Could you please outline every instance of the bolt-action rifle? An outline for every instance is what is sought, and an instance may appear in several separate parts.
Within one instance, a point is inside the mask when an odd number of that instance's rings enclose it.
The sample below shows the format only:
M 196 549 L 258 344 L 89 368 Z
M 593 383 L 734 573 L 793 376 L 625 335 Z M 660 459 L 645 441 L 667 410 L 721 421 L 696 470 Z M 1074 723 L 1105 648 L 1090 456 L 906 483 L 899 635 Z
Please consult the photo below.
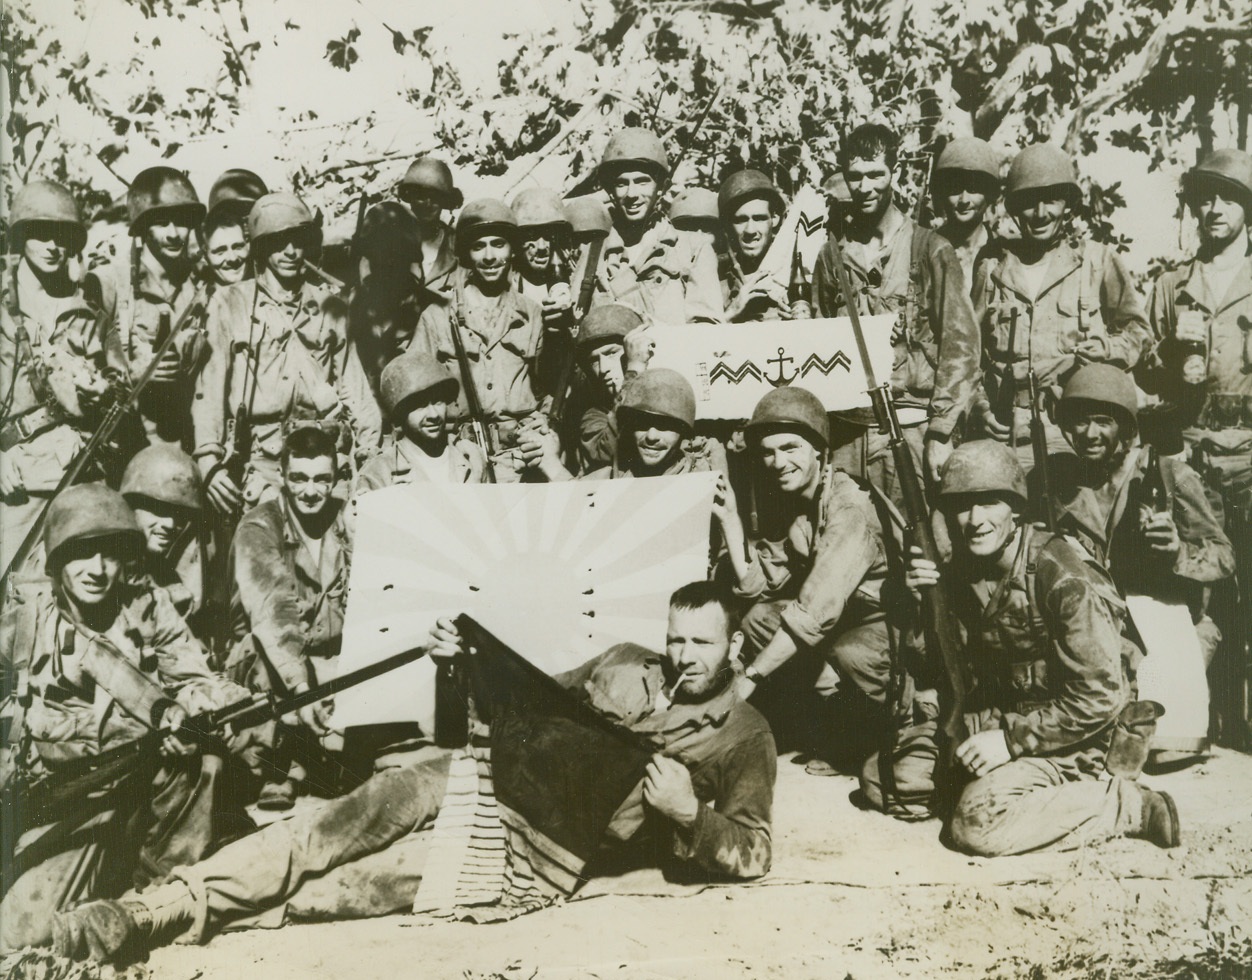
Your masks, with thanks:
M 1036 373 L 1032 370 L 1027 375 L 1030 404 L 1030 436 L 1039 496 L 1038 506 L 1041 512 L 1040 516 L 1050 532 L 1056 533 L 1057 528 L 1056 516 L 1053 509 L 1053 498 L 1046 431 L 1042 413 L 1042 394 Z
M 450 328 L 474 437 L 486 457 L 485 475 L 490 483 L 496 483 L 493 461 L 496 450 L 489 423 L 484 413 L 464 344 L 462 331 L 465 327 L 463 273 L 457 273 Z
M 205 307 L 203 291 L 198 290 L 173 327 L 163 331 L 166 335 L 154 348 L 151 360 L 137 381 L 129 385 L 119 381 L 113 385 L 113 400 L 93 434 L 67 468 L 20 544 L 3 576 L 0 580 L 0 598 L 5 595 L 10 574 L 22 567 L 42 535 L 50 504 L 64 490 L 75 483 L 81 474 L 113 436 L 114 432 L 138 403 L 139 396 L 153 379 L 164 356 L 170 351 L 186 325 L 204 313 Z M 163 323 L 158 332 L 164 329 Z
M 574 319 L 580 333 L 583 321 L 591 307 L 605 238 L 599 235 L 590 242 L 583 267 L 578 296 L 574 311 Z M 549 413 L 552 419 L 559 423 L 562 419 L 572 382 L 577 350 L 578 332 L 570 340 Z
M 73 830 L 81 821 L 82 812 L 102 794 L 155 756 L 169 731 L 156 728 L 139 738 L 99 753 L 62 764 L 54 774 L 29 782 L 19 778 L 11 779 L 0 796 L 5 817 L 5 849 L 1 895 L 33 861 L 24 861 L 21 853 L 10 861 L 10 849 L 24 830 L 54 824 L 40 839 L 54 834 L 63 826 Z M 419 659 L 426 654 L 426 647 L 417 647 L 311 687 L 308 691 L 281 699 L 262 691 L 223 707 L 185 720 L 175 734 L 181 740 L 198 744 L 210 752 L 223 753 L 227 736 L 292 713 Z M 47 844 L 37 850 L 46 852 Z
M 922 621 L 927 653 L 931 656 L 938 654 L 941 663 L 940 716 L 938 722 L 939 755 L 935 777 L 938 809 L 947 813 L 955 799 L 952 775 L 955 748 L 968 736 L 963 715 L 967 684 L 955 613 L 943 578 L 936 586 L 922 593 Z M 925 499 L 924 488 L 901 428 L 889 379 L 880 385 L 874 371 L 847 269 L 839 249 L 831 249 L 839 285 L 852 326 L 878 424 L 888 438 L 903 499 L 906 546 L 917 545 L 925 559 L 940 567 L 941 558 L 930 522 L 930 512 Z M 879 757 L 884 809 L 888 809 L 890 797 L 896 795 L 893 765 L 896 730 L 890 712 Z M 892 675 L 898 674 L 898 665 L 892 664 Z

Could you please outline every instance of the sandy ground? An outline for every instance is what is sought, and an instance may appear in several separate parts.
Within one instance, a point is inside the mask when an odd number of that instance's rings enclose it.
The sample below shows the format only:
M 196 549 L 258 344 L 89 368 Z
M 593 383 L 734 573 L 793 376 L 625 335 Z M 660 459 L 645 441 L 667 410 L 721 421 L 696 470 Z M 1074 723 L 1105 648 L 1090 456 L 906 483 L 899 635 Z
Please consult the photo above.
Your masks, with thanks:
M 373 920 L 299 925 L 224 934 L 204 947 L 176 946 L 155 952 L 147 964 L 152 976 L 172 980 L 338 977 L 505 978 L 510 980 L 774 977 L 782 978 L 1001 977 L 1143 977 L 1170 961 L 1198 964 L 1225 959 L 1213 972 L 1170 972 L 1170 976 L 1252 977 L 1249 932 L 1252 927 L 1252 757 L 1220 750 L 1201 767 L 1144 781 L 1176 795 L 1183 821 L 1183 846 L 1167 853 L 1143 841 L 1117 841 L 1076 851 L 987 860 L 958 856 L 937 844 L 937 823 L 901 824 L 854 808 L 852 777 L 815 778 L 782 760 L 776 801 L 774 870 L 758 884 L 693 889 L 670 886 L 650 872 L 590 885 L 576 901 L 501 925 L 430 924 L 402 914 Z

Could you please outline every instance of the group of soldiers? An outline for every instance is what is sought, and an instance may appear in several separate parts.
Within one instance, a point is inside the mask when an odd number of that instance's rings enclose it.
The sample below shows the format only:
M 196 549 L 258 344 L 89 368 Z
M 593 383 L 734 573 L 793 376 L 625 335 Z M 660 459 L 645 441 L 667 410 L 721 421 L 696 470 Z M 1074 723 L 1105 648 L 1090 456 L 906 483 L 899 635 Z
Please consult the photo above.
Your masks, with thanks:
M 320 219 L 295 193 L 273 191 L 246 169 L 222 174 L 204 205 L 183 173 L 162 166 L 139 173 L 128 190 L 130 260 L 83 271 L 87 227 L 66 188 L 40 181 L 18 190 L 8 220 L 11 261 L 0 317 L 1 463 L 6 780 L 29 785 L 155 731 L 160 753 L 49 847 L 47 826 L 21 828 L 0 924 L 5 948 L 53 942 L 67 954 L 111 959 L 134 943 L 210 934 L 429 825 L 439 807 L 449 763 L 426 731 L 389 731 L 346 745 L 317 701 L 273 723 L 231 731 L 213 752 L 184 732 L 189 720 L 259 692 L 295 697 L 336 675 L 351 558 L 354 499 L 399 483 L 539 482 L 716 472 L 709 580 L 674 593 L 664 656 L 624 644 L 563 681 L 605 715 L 647 735 L 657 750 L 636 800 L 668 860 L 743 879 L 768 871 L 776 733 L 795 738 L 813 775 L 856 771 L 865 803 L 904 820 L 940 816 L 952 847 L 989 856 L 1126 835 L 1176 847 L 1181 823 L 1173 799 L 1140 783 L 1159 706 L 1137 699 L 1135 672 L 1146 648 L 1125 596 L 1185 604 L 1205 658 L 1244 662 L 1249 607 L 1236 592 L 1252 555 L 1252 156 L 1218 149 L 1185 173 L 1181 197 L 1199 225 L 1200 252 L 1156 281 L 1146 306 L 1114 251 L 1073 231 L 1082 196 L 1073 160 L 1053 144 L 1026 146 L 1008 165 L 980 139 L 954 139 L 935 160 L 930 186 L 938 227 L 922 227 L 897 198 L 897 135 L 868 123 L 848 133 L 829 192 L 829 237 L 810 275 L 796 262 L 788 279 L 770 264 L 788 202 L 766 173 L 739 169 L 717 189 L 670 189 L 671 159 L 656 133 L 626 128 L 610 138 L 597 169 L 601 193 L 568 200 L 545 188 L 465 202 L 446 163 L 419 158 L 386 200 L 361 211 L 346 286 L 319 267 Z M 878 416 L 829 409 L 801 386 L 777 387 L 738 424 L 698 421 L 692 379 L 650 365 L 652 326 L 890 314 L 893 363 Z M 330 798 L 322 808 L 250 833 L 243 803 L 283 810 L 304 791 Z M 427 652 L 445 662 L 469 655 L 454 623 L 440 621 Z M 377 914 L 412 902 L 378 889 L 335 914 Z M 994 238 L 986 220 L 1000 201 L 1019 234 Z M 1200 744 L 1157 753 L 1156 764 L 1186 764 Z M 1221 718 L 1231 739 L 1247 719 Z

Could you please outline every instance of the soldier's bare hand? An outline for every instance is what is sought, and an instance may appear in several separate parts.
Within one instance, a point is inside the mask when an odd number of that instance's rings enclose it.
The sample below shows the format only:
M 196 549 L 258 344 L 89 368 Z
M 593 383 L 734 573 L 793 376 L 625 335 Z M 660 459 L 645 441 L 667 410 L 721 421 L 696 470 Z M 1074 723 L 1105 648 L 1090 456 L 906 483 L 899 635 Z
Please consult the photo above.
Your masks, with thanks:
M 624 351 L 623 365 L 635 366 L 642 371 L 655 353 L 656 344 L 646 324 L 633 330 L 623 339 Z
M 738 508 L 736 495 L 732 486 L 724 473 L 718 473 L 712 509 L 713 515 L 724 529 L 741 524 Z
M 971 773 L 977 777 L 984 776 L 1012 760 L 1005 734 L 1002 730 L 987 730 L 972 735 L 958 746 L 955 751 L 956 759 Z
M 689 827 L 694 823 L 699 811 L 699 801 L 695 794 L 689 771 L 682 763 L 659 754 L 653 756 L 647 767 L 643 785 L 644 800 L 660 813 L 683 827 Z
M 1152 513 L 1143 526 L 1145 537 L 1153 551 L 1166 556 L 1176 557 L 1181 550 L 1181 542 L 1173 515 L 1167 512 Z
M 1012 435 L 1012 430 L 1011 426 L 1003 424 L 998 420 L 991 407 L 988 403 L 982 407 L 981 417 L 982 427 L 986 434 L 997 441 L 1004 443 L 1010 442 Z
M 177 734 L 187 717 L 187 713 L 181 705 L 171 702 L 161 714 L 158 730 L 166 734 L 161 743 L 161 753 L 168 757 L 183 757 L 193 755 L 196 751 L 195 745 L 180 738 Z
M 160 357 L 151 379 L 154 384 L 171 384 L 176 382 L 180 379 L 181 359 L 177 350 L 171 347 Z
M 1095 337 L 1089 337 L 1077 343 L 1072 351 L 1081 362 L 1102 362 L 1108 360 L 1110 353 L 1107 338 L 1100 336 Z
M 910 548 L 910 554 L 905 577 L 906 584 L 910 590 L 916 592 L 922 589 L 934 587 L 940 580 L 940 572 L 935 563 L 923 558 L 921 550 L 916 545 Z
M 0 453 L 0 496 L 8 498 L 19 493 L 24 487 L 23 477 L 17 460 L 12 452 Z
M 935 439 L 926 440 L 925 458 L 929 479 L 934 483 L 938 483 L 944 466 L 954 450 L 950 441 Z
M 299 723 L 320 737 L 328 735 L 331 730 L 329 722 L 333 707 L 333 702 L 328 699 L 301 708 L 298 712 Z
M 431 644 L 428 650 L 428 655 L 437 660 L 450 660 L 463 654 L 465 650 L 463 641 L 453 620 L 447 617 L 438 619 L 431 631 Z
M 221 514 L 227 516 L 234 514 L 240 507 L 242 502 L 241 491 L 225 468 L 220 468 L 212 474 L 205 488 L 206 496 L 217 511 Z

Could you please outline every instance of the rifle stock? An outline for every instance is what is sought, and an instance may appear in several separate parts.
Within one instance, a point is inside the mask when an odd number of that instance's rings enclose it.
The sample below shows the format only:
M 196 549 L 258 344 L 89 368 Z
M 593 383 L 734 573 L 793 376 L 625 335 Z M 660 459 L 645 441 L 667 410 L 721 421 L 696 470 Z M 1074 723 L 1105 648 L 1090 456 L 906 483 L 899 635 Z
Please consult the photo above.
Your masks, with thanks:
M 922 621 L 927 655 L 938 653 L 940 664 L 940 714 L 937 733 L 939 752 L 935 776 L 936 808 L 945 815 L 956 801 L 952 776 L 955 749 L 968 735 L 962 714 L 968 686 L 955 613 L 945 579 L 941 577 L 939 584 L 922 594 Z M 856 339 L 876 417 L 889 442 L 901 491 L 904 512 L 906 546 L 910 543 L 918 547 L 924 558 L 939 567 L 943 561 L 933 531 L 923 485 L 899 421 L 890 382 L 878 383 L 869 353 L 851 284 L 840 250 L 837 246 L 833 250 L 835 271 Z M 887 760 L 893 757 L 895 731 L 891 726 L 890 744 L 882 746 Z M 883 781 L 883 809 L 889 806 L 888 783 Z

